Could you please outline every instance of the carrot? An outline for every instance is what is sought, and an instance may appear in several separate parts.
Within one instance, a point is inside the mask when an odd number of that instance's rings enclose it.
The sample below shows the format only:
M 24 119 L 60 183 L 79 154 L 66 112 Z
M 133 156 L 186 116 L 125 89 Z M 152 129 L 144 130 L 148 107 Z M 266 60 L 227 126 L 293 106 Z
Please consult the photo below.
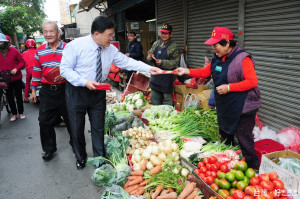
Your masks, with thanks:
M 163 196 L 159 196 L 155 199 L 176 199 L 177 197 L 177 196 L 176 192 L 172 192 L 172 193 L 167 194 Z
M 128 194 L 132 195 L 136 194 L 136 193 L 138 189 L 134 190 Z
M 148 179 L 144 181 L 139 184 L 139 186 L 144 186 L 150 183 L 151 181 L 151 179 Z
M 163 196 L 168 194 L 168 190 L 165 189 L 161 191 L 163 192 L 160 193 L 160 196 Z
M 197 195 L 198 197 L 198 193 L 195 191 L 194 191 L 187 197 L 185 198 L 188 199 L 194 199 Z
M 147 168 L 147 161 L 148 160 L 144 159 L 142 165 L 141 166 L 141 170 L 145 171 Z
M 134 176 L 143 176 L 144 175 L 144 171 L 140 170 L 138 170 L 131 172 L 131 175 Z
M 139 176 L 128 176 L 127 178 L 129 181 L 134 180 L 137 178 L 141 177 Z
M 128 183 L 130 182 L 128 181 L 127 181 L 124 186 L 124 188 L 125 188 L 129 187 Z
M 155 192 L 151 194 L 151 199 L 156 199 L 158 195 L 159 195 L 162 190 L 162 187 L 164 186 L 160 185 L 158 187 L 157 185 Z
M 128 185 L 130 186 L 138 184 L 142 182 L 143 182 L 143 177 L 142 176 L 138 176 L 140 177 L 133 180 L 129 181 Z
M 163 168 L 159 165 L 155 166 L 150 172 L 151 177 L 153 175 L 160 172 L 162 169 Z
M 132 192 L 132 191 L 137 189 L 139 186 L 137 185 L 132 185 L 134 186 L 129 186 L 127 189 L 128 194 L 129 193 Z
M 191 194 L 196 186 L 196 184 L 194 183 L 191 183 L 187 184 L 181 193 L 178 197 L 178 199 L 184 199 Z
M 144 187 L 139 187 L 136 192 L 137 195 L 142 195 L 143 194 L 145 190 Z
M 167 189 L 169 192 L 170 193 L 175 191 L 171 188 L 171 187 L 167 187 Z

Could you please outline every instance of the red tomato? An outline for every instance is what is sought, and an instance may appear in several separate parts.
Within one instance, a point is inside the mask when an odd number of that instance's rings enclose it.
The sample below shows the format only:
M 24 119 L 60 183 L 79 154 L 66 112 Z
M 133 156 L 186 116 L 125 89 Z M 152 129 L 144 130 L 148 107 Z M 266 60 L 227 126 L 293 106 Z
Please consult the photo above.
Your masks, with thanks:
M 211 171 L 207 171 L 205 174 L 205 176 L 208 176 L 206 177 L 211 176 Z
M 234 188 L 230 188 L 229 192 L 231 196 L 233 195 L 234 191 L 238 190 Z
M 200 173 L 199 176 L 202 180 L 203 179 L 206 177 L 204 173 Z
M 199 167 L 197 168 L 200 168 L 206 165 L 202 162 L 199 162 L 197 166 Z
M 258 177 L 260 181 L 264 181 L 262 180 L 266 181 L 269 181 L 269 175 L 267 174 L 260 174 Z
M 263 194 L 264 198 L 267 199 L 273 199 L 273 197 L 272 193 L 268 192 L 267 192 Z
M 200 171 L 200 169 L 194 169 L 194 171 L 198 176 L 201 172 Z
M 213 164 L 217 162 L 217 158 L 215 156 L 211 156 L 208 158 L 208 162 L 211 164 Z
M 254 185 L 255 191 L 255 196 L 263 194 L 262 193 L 262 187 L 259 185 Z
M 233 194 L 234 199 L 243 199 L 245 197 L 245 193 L 243 191 L 239 190 L 235 190 Z
M 256 177 L 252 177 L 250 180 L 250 184 L 253 185 L 258 185 L 260 181 L 258 177 L 254 176 Z
M 208 170 L 211 170 L 211 163 L 210 165 L 209 163 L 205 165 Z
M 204 177 L 202 180 L 207 184 L 207 177 Z
M 205 157 L 203 160 L 203 162 L 205 165 L 209 163 L 208 161 L 208 157 Z
M 226 165 L 221 165 L 220 168 L 221 171 L 225 173 L 228 172 L 228 166 Z
M 260 195 L 258 196 L 257 196 L 253 199 L 265 199 L 265 197 Z
M 226 199 L 234 199 L 234 197 L 233 196 L 230 196 L 226 197 Z
M 211 176 L 216 177 L 217 177 L 217 173 L 214 171 L 209 172 L 211 173 Z
M 215 183 L 213 183 L 209 186 L 216 192 L 219 190 L 219 186 Z
M 274 186 L 272 182 L 270 181 L 261 181 L 260 184 L 260 186 L 264 189 L 268 191 L 273 191 L 274 190 Z
M 206 182 L 208 185 L 212 185 L 210 184 L 214 183 L 214 177 L 210 176 L 209 176 L 207 177 L 206 178 Z
M 281 196 L 286 196 L 287 194 L 287 190 L 288 189 L 284 188 L 282 190 L 281 188 L 280 194 L 281 192 Z
M 201 173 L 206 173 L 207 172 L 207 168 L 205 167 L 201 167 L 200 170 Z
M 272 181 L 279 178 L 278 177 L 278 176 L 276 172 L 271 172 L 273 173 L 269 173 L 269 179 Z
M 211 171 L 213 171 L 217 172 L 219 170 L 219 166 L 216 164 L 211 164 L 211 169 L 210 167 Z
M 278 179 L 277 180 L 273 180 L 273 182 L 272 182 L 274 186 L 275 189 L 280 189 L 284 188 L 284 184 L 283 181 L 282 181 Z
M 255 199 L 251 196 L 249 196 L 247 195 L 243 198 L 246 199 Z
M 252 196 L 256 195 L 258 195 L 254 193 L 256 193 L 255 190 L 256 190 L 254 186 L 247 186 L 245 189 L 245 194 Z

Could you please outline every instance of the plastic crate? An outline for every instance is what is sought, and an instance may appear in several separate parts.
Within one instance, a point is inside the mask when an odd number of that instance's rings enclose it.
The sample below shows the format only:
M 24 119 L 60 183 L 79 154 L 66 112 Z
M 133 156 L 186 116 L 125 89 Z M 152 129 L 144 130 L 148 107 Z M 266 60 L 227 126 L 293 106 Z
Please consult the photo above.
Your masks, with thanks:
M 127 85 L 126 90 L 128 90 L 132 92 L 141 91 L 146 92 L 149 86 L 149 84 L 150 78 L 142 74 L 140 74 L 132 73 L 132 75 Z
M 258 159 L 259 165 L 257 166 L 260 166 L 263 153 L 264 154 L 270 153 L 272 152 L 285 150 L 285 148 L 282 144 L 271 139 L 265 139 L 258 141 L 254 143 L 255 145 L 255 150 L 256 158 Z

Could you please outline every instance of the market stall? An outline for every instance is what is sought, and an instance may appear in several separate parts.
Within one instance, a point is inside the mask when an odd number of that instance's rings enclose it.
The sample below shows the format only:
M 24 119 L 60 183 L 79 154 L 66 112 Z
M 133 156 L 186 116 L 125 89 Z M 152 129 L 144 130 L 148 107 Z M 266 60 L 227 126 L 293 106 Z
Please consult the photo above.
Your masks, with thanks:
M 287 150 L 285 146 L 280 147 L 280 143 L 262 140 L 256 144 L 257 158 L 261 168 L 248 168 L 239 146 L 228 146 L 220 142 L 216 111 L 201 96 L 205 90 L 209 92 L 204 85 L 199 84 L 196 88 L 191 88 L 181 85 L 175 88 L 176 95 L 181 95 L 185 100 L 188 95 L 200 96 L 193 100 L 194 105 L 190 106 L 184 105 L 179 108 L 166 105 L 155 106 L 150 104 L 147 77 L 143 75 L 134 74 L 122 96 L 122 102 L 115 101 L 107 106 L 105 125 L 105 141 L 106 157 L 99 157 L 89 158 L 87 164 L 97 166 L 91 178 L 95 185 L 106 188 L 100 198 L 109 198 L 113 199 L 132 198 L 170 199 L 174 198 L 185 199 L 211 198 L 240 199 L 298 198 L 300 190 L 300 154 Z

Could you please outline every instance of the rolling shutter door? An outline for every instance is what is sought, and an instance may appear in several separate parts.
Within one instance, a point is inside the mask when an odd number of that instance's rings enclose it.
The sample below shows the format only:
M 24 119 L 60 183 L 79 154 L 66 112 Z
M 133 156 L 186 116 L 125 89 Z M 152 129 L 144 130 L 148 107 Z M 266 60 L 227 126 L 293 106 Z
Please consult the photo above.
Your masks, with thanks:
M 292 126 L 300 127 L 300 49 L 300 2 L 296 0 L 291 1 L 281 0 L 269 0 L 263 1 L 251 0 L 247 0 L 245 11 L 245 34 L 244 49 L 252 54 L 256 63 L 256 70 L 259 82 L 259 87 L 261 91 L 262 105 L 259 114 L 262 121 L 268 126 L 275 130 L 281 129 L 285 127 Z
M 209 39 L 213 30 L 215 26 L 221 26 L 226 27 L 232 30 L 235 35 L 237 35 L 238 29 L 238 11 L 239 7 L 238 0 L 216 0 L 208 1 L 188 0 L 188 32 L 187 43 L 188 47 L 187 56 L 187 60 L 189 67 L 194 68 L 202 68 L 204 64 L 204 57 L 206 56 L 211 59 L 213 54 L 211 46 L 205 45 L 204 42 Z M 235 38 L 237 41 L 237 36 Z
M 180 49 L 184 49 L 184 25 L 183 4 L 183 0 L 158 0 L 156 1 L 157 13 L 157 25 L 161 25 L 164 23 L 172 24 L 173 32 L 172 40 L 176 42 Z

